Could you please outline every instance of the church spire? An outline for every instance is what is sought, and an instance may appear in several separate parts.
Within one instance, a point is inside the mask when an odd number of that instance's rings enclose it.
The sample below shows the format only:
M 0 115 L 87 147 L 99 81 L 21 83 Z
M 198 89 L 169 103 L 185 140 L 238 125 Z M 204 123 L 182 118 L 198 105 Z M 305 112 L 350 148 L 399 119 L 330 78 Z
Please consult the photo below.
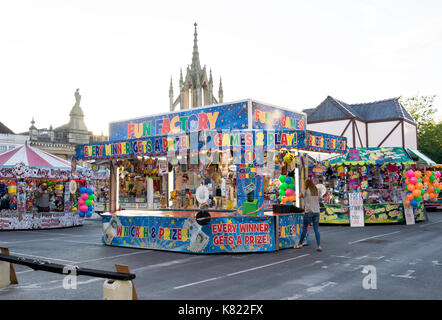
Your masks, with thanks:
M 192 69 L 197 69 L 198 71 L 201 70 L 201 66 L 200 64 L 198 48 L 197 41 L 197 23 L 194 23 L 195 30 L 194 33 L 194 42 L 192 60 Z
M 222 82 L 222 78 L 220 77 L 219 91 L 218 93 L 219 99 L 219 103 L 222 103 L 223 101 L 223 93 Z
M 170 104 L 170 110 L 173 111 L 173 88 L 172 77 L 171 75 L 170 82 L 169 94 Z

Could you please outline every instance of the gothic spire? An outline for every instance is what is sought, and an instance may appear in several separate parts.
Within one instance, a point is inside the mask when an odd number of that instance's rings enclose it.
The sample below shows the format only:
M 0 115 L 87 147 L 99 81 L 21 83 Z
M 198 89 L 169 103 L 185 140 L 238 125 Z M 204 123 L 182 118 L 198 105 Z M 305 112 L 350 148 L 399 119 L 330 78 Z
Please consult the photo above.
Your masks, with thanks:
M 222 103 L 223 101 L 223 93 L 222 82 L 222 78 L 220 77 L 219 91 L 218 93 L 219 99 L 219 103 Z
M 194 69 L 201 70 L 201 66 L 200 64 L 198 48 L 197 43 L 197 23 L 194 23 L 195 30 L 194 33 L 194 42 L 192 60 L 192 69 Z
M 172 75 L 170 79 L 170 83 L 169 94 L 172 95 L 173 95 L 173 90 Z

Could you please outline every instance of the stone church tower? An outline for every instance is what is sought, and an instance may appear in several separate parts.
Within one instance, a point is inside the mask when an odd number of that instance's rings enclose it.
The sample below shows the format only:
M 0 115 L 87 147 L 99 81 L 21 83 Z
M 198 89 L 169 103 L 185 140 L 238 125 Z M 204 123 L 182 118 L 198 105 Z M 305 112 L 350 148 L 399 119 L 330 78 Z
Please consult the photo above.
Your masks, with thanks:
M 186 75 L 184 80 L 182 70 L 180 70 L 180 77 L 179 84 L 180 92 L 177 98 L 174 101 L 172 78 L 171 78 L 169 91 L 170 111 L 174 111 L 179 103 L 179 110 L 194 108 L 223 102 L 223 92 L 221 78 L 219 84 L 218 99 L 216 99 L 213 93 L 213 79 L 211 69 L 209 73 L 209 77 L 207 76 L 206 67 L 201 68 L 197 43 L 197 25 L 195 22 L 194 42 L 192 58 L 192 64 L 187 66 Z

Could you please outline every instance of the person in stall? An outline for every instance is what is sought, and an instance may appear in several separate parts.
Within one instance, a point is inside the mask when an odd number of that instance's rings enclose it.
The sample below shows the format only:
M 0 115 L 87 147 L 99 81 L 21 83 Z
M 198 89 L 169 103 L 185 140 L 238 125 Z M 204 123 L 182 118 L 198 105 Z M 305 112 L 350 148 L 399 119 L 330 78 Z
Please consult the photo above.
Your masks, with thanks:
M 46 183 L 42 183 L 37 190 L 35 195 L 37 200 L 36 203 L 38 210 L 38 212 L 49 212 L 49 206 L 50 194 L 48 190 L 47 185 Z

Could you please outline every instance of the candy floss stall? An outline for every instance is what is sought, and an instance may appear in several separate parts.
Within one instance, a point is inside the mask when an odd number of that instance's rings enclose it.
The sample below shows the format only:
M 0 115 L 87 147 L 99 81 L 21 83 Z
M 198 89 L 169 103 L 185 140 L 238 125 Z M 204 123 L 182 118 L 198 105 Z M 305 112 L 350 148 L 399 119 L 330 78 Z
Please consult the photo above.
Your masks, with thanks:
M 309 135 L 306 129 L 306 115 L 250 100 L 221 104 L 158 115 L 110 123 L 110 142 L 76 147 L 76 159 L 93 162 L 108 162 L 110 166 L 109 196 L 111 212 L 102 214 L 103 230 L 103 242 L 108 245 L 199 253 L 239 252 L 269 252 L 294 246 L 299 238 L 303 219 L 299 196 L 300 181 L 306 177 L 304 158 L 298 151 L 308 149 Z M 345 139 L 336 136 L 326 149 L 346 150 Z
M 0 230 L 19 230 L 57 228 L 79 226 L 83 224 L 83 220 L 76 208 L 78 194 L 76 191 L 78 186 L 85 185 L 87 180 L 99 178 L 93 171 L 78 167 L 73 172 L 71 163 L 41 150 L 31 147 L 26 144 L 13 150 L 0 154 Z M 47 184 L 50 196 L 49 200 L 49 212 L 38 212 L 35 202 L 36 202 L 35 194 L 39 186 L 43 182 Z M 108 175 L 101 173 L 101 179 L 107 179 Z
M 382 147 L 378 148 L 350 148 L 345 155 L 315 165 L 310 174 L 325 186 L 325 193 L 322 198 L 322 205 L 320 223 L 327 224 L 352 224 L 352 213 L 359 222 L 354 225 L 390 223 L 412 223 L 425 220 L 424 199 L 436 197 L 435 193 L 439 191 L 439 177 L 435 176 L 429 171 L 420 171 L 406 149 L 397 147 Z

